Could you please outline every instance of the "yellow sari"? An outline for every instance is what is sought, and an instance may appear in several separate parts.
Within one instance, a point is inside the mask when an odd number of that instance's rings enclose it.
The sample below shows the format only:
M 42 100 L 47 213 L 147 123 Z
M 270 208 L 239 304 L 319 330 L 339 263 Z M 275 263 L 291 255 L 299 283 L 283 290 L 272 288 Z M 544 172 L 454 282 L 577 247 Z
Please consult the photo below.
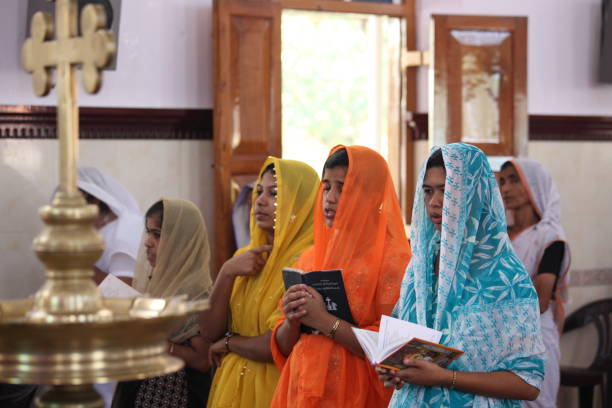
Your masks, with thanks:
M 304 251 L 313 244 L 313 214 L 319 183 L 319 176 L 311 167 L 302 162 L 268 157 L 262 168 L 262 173 L 269 164 L 274 164 L 274 171 L 277 188 L 274 240 L 272 250 L 261 273 L 255 277 L 236 277 L 230 301 L 229 330 L 243 336 L 255 337 L 270 331 L 281 316 L 278 306 L 279 301 L 284 292 L 284 288 L 281 271 L 283 267 L 292 266 Z M 280 374 L 276 364 L 253 361 L 230 352 L 222 360 L 221 366 L 216 371 L 208 402 L 208 408 L 269 407 Z M 249 245 L 237 251 L 236 255 L 253 248 L 267 244 L 266 233 L 257 226 L 251 210 L 250 224 L 251 240 Z

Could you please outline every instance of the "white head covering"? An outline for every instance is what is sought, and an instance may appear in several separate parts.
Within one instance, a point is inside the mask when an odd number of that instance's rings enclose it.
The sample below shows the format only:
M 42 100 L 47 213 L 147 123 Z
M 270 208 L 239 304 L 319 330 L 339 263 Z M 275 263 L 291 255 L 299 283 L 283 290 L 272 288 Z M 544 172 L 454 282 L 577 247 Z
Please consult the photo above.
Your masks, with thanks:
M 538 162 L 524 158 L 511 160 L 528 195 L 532 206 L 540 218 L 539 222 L 521 233 L 513 239 L 512 243 L 517 255 L 521 258 L 532 278 L 536 274 L 545 249 L 554 242 L 561 241 L 565 243 L 565 251 L 560 273 L 558 277 L 556 296 L 556 317 L 558 324 L 563 318 L 562 302 L 567 300 L 567 284 L 569 280 L 570 252 L 565 233 L 560 221 L 561 215 L 560 194 L 548 171 Z
M 113 256 L 123 253 L 135 261 L 137 256 L 144 225 L 144 219 L 134 198 L 122 185 L 110 176 L 97 168 L 89 167 L 78 168 L 78 178 L 77 183 L 78 187 L 106 204 L 117 217 L 117 219 L 108 224 L 100 231 L 105 240 L 106 248 L 96 266 L 104 272 L 108 271 Z

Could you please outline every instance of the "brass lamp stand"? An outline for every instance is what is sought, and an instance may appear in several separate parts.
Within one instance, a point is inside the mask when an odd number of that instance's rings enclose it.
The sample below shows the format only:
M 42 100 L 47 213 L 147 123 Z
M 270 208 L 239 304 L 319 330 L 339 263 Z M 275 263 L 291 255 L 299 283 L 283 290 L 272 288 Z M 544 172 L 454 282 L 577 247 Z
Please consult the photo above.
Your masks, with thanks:
M 50 205 L 39 210 L 46 227 L 34 241 L 34 250 L 46 267 L 47 281 L 32 299 L 0 301 L 0 381 L 18 384 L 45 384 L 51 386 L 35 403 L 42 408 L 103 408 L 103 401 L 91 383 L 147 378 L 176 371 L 183 366 L 183 361 L 165 354 L 166 339 L 181 323 L 187 314 L 205 309 L 208 301 L 185 301 L 181 298 L 171 299 L 140 298 L 132 299 L 103 299 L 92 279 L 92 267 L 104 249 L 103 240 L 93 226 L 98 207 L 87 205 L 77 188 L 76 177 L 78 154 L 79 116 L 77 103 L 76 68 L 82 66 L 84 89 L 90 93 L 97 93 L 101 84 L 100 70 L 110 62 L 116 50 L 113 35 L 104 29 L 106 17 L 101 6 L 90 4 L 83 9 L 80 22 L 81 36 L 77 37 L 77 0 L 56 0 L 56 36 L 53 40 L 53 18 L 41 12 L 34 14 L 30 36 L 22 46 L 22 62 L 25 69 L 33 74 L 33 89 L 38 96 L 46 96 L 52 87 L 51 69 L 56 68 L 58 100 L 57 120 L 60 145 L 60 187 Z

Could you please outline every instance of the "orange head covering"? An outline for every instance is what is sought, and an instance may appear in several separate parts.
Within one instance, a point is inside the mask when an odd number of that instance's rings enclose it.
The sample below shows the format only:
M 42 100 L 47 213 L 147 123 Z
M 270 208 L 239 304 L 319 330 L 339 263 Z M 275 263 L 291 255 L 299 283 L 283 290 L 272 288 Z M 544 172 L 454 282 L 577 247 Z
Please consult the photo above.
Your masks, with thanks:
M 384 158 L 371 149 L 360 146 L 339 146 L 333 148 L 330 155 L 340 149 L 347 149 L 349 164 L 333 225 L 329 228 L 325 223 L 322 206 L 323 196 L 323 185 L 319 187 L 314 214 L 314 246 L 303 254 L 296 266 L 307 272 L 316 270 L 341 269 L 352 314 L 358 327 L 377 330 L 381 315 L 390 313 L 399 295 L 400 284 L 410 257 L 410 250 L 397 197 L 388 167 Z M 368 400 L 369 406 L 386 406 L 391 394 L 383 389 L 369 363 L 323 335 L 302 335 L 286 362 L 273 343 L 273 352 L 276 363 L 285 366 L 277 390 L 273 406 L 295 405 L 295 398 L 320 399 L 343 406 Z M 299 390 L 300 396 L 291 395 L 293 390 Z M 333 390 L 333 397 L 329 393 Z
M 330 155 L 341 149 L 346 149 L 349 159 L 349 165 L 334 222 L 331 228 L 325 224 L 322 205 L 323 197 L 323 185 L 319 189 L 314 214 L 314 263 L 311 270 L 342 269 L 352 313 L 358 326 L 367 326 L 380 319 L 380 315 L 372 316 L 370 312 L 378 286 L 376 281 L 383 276 L 389 277 L 389 282 L 400 283 L 410 256 L 410 251 L 399 204 L 387 163 L 381 155 L 367 147 L 338 145 L 331 150 Z M 379 300 L 391 309 L 398 298 L 399 284 L 381 296 Z M 381 269 L 383 262 L 387 263 L 393 256 L 400 265 L 394 273 L 385 273 Z

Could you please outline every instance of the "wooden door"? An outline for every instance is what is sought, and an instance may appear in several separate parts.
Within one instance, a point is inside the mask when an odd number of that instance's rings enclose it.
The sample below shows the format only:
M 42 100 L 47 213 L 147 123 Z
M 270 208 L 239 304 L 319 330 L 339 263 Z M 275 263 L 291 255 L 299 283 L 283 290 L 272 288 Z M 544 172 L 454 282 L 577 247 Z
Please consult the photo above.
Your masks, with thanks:
M 524 152 L 527 140 L 527 17 L 434 15 L 432 19 L 433 83 L 434 92 L 429 111 L 430 128 L 430 139 L 435 144 L 457 142 L 461 141 L 476 145 L 490 156 L 512 156 Z
M 232 206 L 232 184 L 239 187 L 256 179 L 260 167 L 269 155 L 281 156 L 281 105 L 280 30 L 281 4 L 272 1 L 216 0 L 214 4 L 215 88 L 214 136 L 215 198 L 215 241 L 214 262 L 217 272 L 225 260 L 229 259 L 235 249 L 231 220 Z

